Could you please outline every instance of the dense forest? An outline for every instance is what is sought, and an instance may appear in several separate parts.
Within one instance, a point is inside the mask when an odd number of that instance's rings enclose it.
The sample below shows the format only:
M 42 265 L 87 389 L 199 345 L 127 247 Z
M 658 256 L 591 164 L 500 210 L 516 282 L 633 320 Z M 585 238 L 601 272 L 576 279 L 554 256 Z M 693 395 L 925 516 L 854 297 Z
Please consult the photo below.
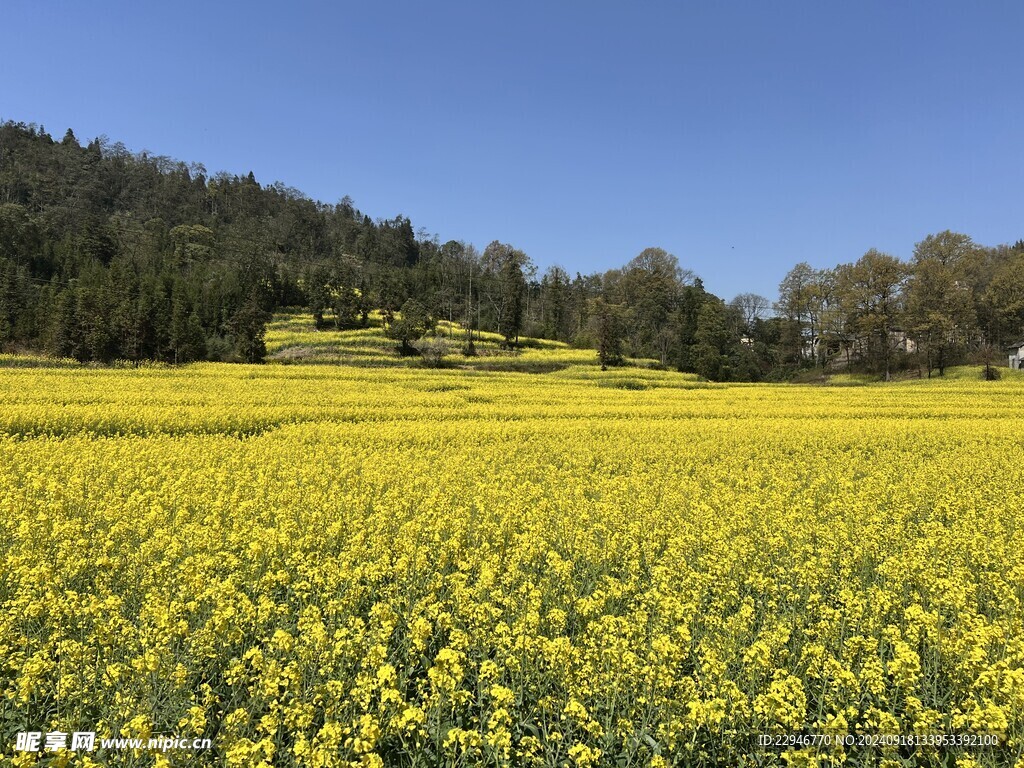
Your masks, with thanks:
M 472 333 L 496 330 L 513 350 L 522 336 L 554 339 L 595 349 L 603 365 L 615 365 L 627 356 L 646 358 L 714 380 L 784 380 L 803 369 L 848 367 L 886 375 L 910 366 L 939 371 L 962 360 L 1000 359 L 1002 347 L 1024 332 L 1024 244 L 983 248 L 961 233 L 941 232 L 918 243 L 910 264 L 876 251 L 827 271 L 799 264 L 781 282 L 777 301 L 747 293 L 726 302 L 705 290 L 701 281 L 664 250 L 649 247 L 618 270 L 575 276 L 554 265 L 541 273 L 521 249 L 495 241 L 481 251 L 462 241 L 441 242 L 414 228 L 409 218 L 370 219 L 346 197 L 336 204 L 318 202 L 283 184 L 261 185 L 252 175 L 209 174 L 203 166 L 129 150 L 100 138 L 82 145 L 70 129 L 59 142 L 38 126 L 7 122 L 0 126 L 0 350 L 41 352 L 86 361 L 260 361 L 265 357 L 264 328 L 272 313 L 282 307 L 305 307 L 322 327 L 359 328 L 377 310 L 403 353 L 415 354 L 414 342 L 443 318 L 464 328 L 463 353 L 473 354 Z

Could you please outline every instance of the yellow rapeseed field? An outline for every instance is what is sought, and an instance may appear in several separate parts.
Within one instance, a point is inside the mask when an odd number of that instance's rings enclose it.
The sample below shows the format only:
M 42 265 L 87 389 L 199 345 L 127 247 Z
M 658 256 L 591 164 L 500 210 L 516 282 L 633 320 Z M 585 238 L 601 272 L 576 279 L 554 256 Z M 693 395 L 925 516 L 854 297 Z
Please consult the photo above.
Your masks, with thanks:
M 575 367 L 549 374 L 204 364 L 180 369 L 8 368 L 0 371 L 0 755 L 13 765 L 446 766 L 882 765 L 1014 765 L 1024 747 L 1024 387 L 1020 381 L 921 381 L 861 387 L 712 386 L 669 373 Z M 141 737 L 162 733 L 211 737 L 213 751 L 186 755 L 151 751 L 28 753 L 14 751 L 15 732 L 58 730 Z M 757 745 L 761 734 L 997 734 L 998 747 Z

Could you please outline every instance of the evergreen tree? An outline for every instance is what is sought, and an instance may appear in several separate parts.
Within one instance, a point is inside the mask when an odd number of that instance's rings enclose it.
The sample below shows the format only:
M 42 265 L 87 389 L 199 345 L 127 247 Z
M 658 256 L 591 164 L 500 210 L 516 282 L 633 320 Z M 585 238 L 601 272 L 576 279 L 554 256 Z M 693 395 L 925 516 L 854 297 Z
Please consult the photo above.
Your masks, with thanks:
M 626 309 L 621 305 L 613 304 L 601 297 L 592 300 L 589 314 L 591 330 L 596 342 L 598 360 L 603 371 L 609 366 L 620 365 L 623 361 L 623 347 L 626 330 Z
M 254 292 L 232 316 L 227 325 L 227 329 L 234 341 L 234 350 L 238 357 L 246 363 L 261 363 L 265 361 L 267 352 L 265 342 L 266 325 L 270 319 L 270 315 L 262 306 L 259 296 Z

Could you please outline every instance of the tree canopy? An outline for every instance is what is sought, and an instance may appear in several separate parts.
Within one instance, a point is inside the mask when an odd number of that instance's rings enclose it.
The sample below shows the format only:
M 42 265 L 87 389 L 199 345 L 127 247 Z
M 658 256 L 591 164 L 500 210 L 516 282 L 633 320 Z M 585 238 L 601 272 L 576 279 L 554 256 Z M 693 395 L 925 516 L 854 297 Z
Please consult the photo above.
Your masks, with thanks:
M 101 136 L 83 145 L 70 129 L 58 143 L 38 125 L 0 123 L 0 351 L 30 350 L 87 361 L 156 360 L 177 363 L 206 359 L 257 362 L 265 357 L 264 327 L 272 312 L 283 307 L 305 307 L 320 327 L 352 328 L 366 325 L 371 311 L 378 310 L 403 352 L 416 353 L 414 342 L 441 319 L 463 326 L 471 353 L 474 332 L 497 331 L 513 351 L 525 335 L 593 347 L 606 366 L 634 357 L 719 380 L 785 379 L 801 368 L 849 366 L 888 375 L 896 368 L 918 364 L 930 372 L 969 358 L 977 348 L 995 349 L 1024 335 L 1024 242 L 990 248 L 977 245 L 967 235 L 946 231 L 924 237 L 909 264 L 872 249 L 855 261 L 824 270 L 798 263 L 780 282 L 777 301 L 745 293 L 726 303 L 706 290 L 701 280 L 662 247 L 647 247 L 616 269 L 585 275 L 552 264 L 541 274 L 525 251 L 496 239 L 481 252 L 458 239 L 443 243 L 415 228 L 407 216 L 371 219 L 347 196 L 333 204 L 315 201 L 283 183 L 262 184 L 251 174 L 209 173 L 204 166 L 128 149 Z

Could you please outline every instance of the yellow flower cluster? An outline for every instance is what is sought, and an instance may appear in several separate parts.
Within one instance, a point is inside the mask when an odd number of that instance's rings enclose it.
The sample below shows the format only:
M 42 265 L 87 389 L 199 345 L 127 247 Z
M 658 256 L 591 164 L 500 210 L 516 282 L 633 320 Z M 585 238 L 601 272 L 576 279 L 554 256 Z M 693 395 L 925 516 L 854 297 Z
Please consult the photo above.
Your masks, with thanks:
M 999 733 L 1001 747 L 963 752 L 962 764 L 1011 765 L 1024 747 L 1024 390 L 1018 382 L 914 382 L 888 387 L 713 386 L 655 371 L 608 372 L 577 368 L 537 376 L 449 371 L 209 364 L 174 370 L 9 369 L 0 376 L 0 753 L 12 755 L 15 730 L 96 730 L 99 737 L 166 733 L 213 738 L 214 752 L 189 756 L 189 764 L 244 766 L 599 766 L 877 763 L 951 765 L 941 747 L 759 751 L 755 734 Z M 155 754 L 70 755 L 65 764 L 153 765 Z

